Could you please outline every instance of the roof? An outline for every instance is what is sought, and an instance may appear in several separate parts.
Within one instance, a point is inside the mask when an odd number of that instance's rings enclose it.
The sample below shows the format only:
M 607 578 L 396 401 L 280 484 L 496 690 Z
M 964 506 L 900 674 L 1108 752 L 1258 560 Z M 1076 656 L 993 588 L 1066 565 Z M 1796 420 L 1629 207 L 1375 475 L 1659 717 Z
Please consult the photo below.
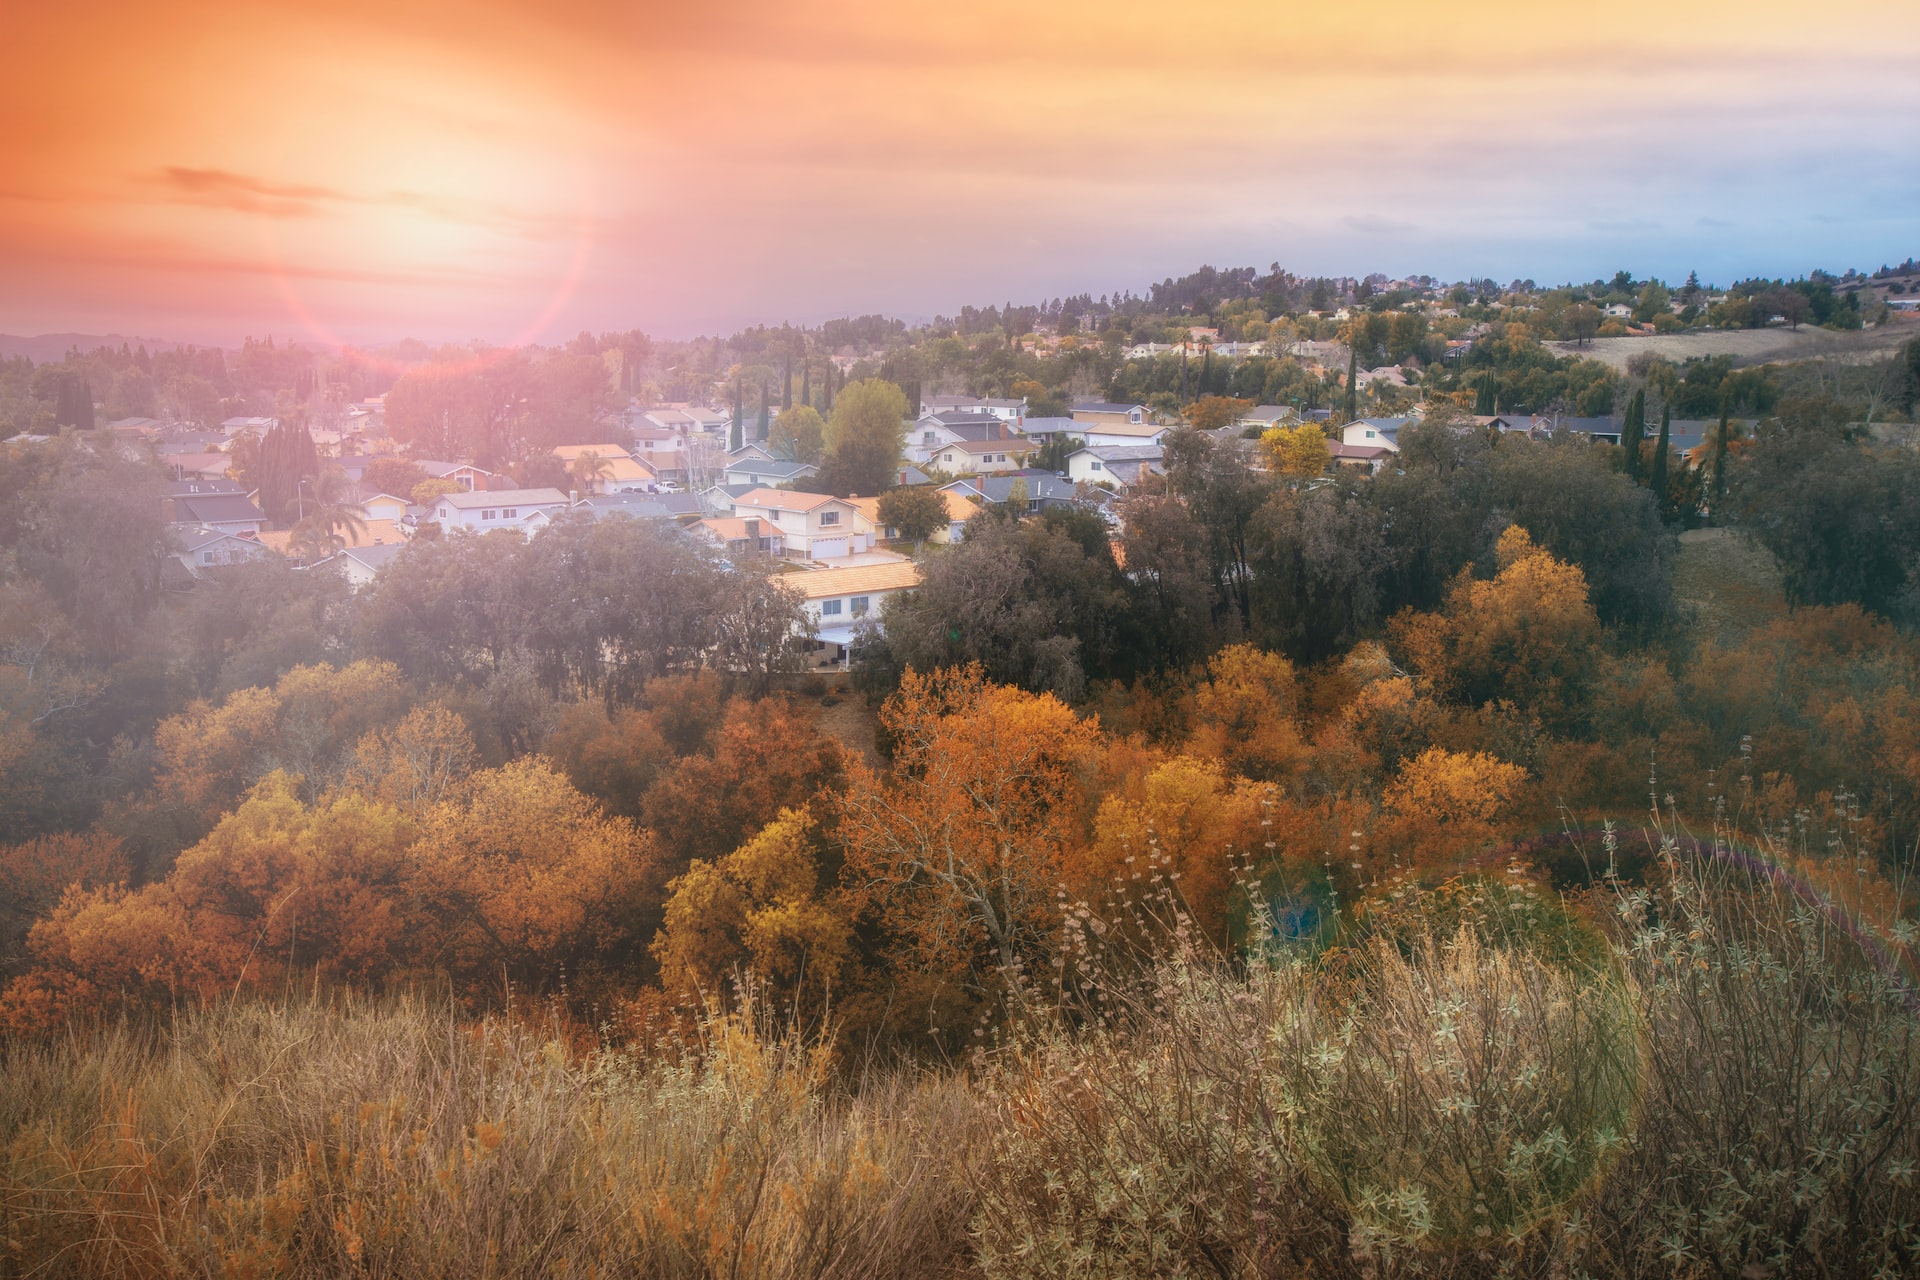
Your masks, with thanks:
M 762 536 L 779 537 L 782 531 L 772 522 L 756 517 L 721 516 L 704 519 L 695 523 L 692 527 L 715 535 L 724 541 L 740 541 Z M 750 521 L 757 527 L 751 531 L 747 528 Z
M 1006 474 L 974 477 L 948 486 L 948 490 L 957 493 L 969 489 L 980 494 L 989 502 L 1003 503 L 1008 500 L 1015 483 L 1025 483 L 1030 501 L 1080 501 L 1080 490 L 1077 484 L 1051 473 L 1036 474 Z M 1090 498 L 1095 503 L 1110 501 L 1110 495 L 1103 490 L 1094 489 Z
M 458 470 L 467 469 L 481 475 L 489 475 L 493 474 L 470 463 L 442 460 L 412 459 L 402 459 L 421 469 L 431 478 L 444 478 Z
M 506 506 L 567 505 L 568 497 L 555 488 L 465 491 L 443 495 L 435 500 L 436 504 L 445 503 L 459 510 Z
M 342 558 L 351 560 L 374 572 L 405 550 L 406 543 L 385 543 L 344 549 L 328 559 Z
M 1327 444 L 1332 457 L 1348 459 L 1372 461 L 1381 457 L 1392 456 L 1394 451 L 1383 446 L 1371 445 L 1348 445 L 1338 441 L 1332 441 Z
M 1275 423 L 1297 416 L 1297 412 L 1292 406 L 1272 405 L 1260 405 L 1251 409 L 1236 420 L 1241 423 Z
M 1136 411 L 1145 411 L 1147 406 L 1139 404 L 1120 404 L 1105 402 L 1083 402 L 1074 404 L 1072 411 L 1076 414 L 1084 412 L 1091 413 L 1126 414 Z
M 922 577 L 918 568 L 910 559 L 898 562 L 812 570 L 780 575 L 771 579 L 776 585 L 807 600 L 816 600 L 863 592 L 879 592 L 914 588 L 919 585 Z
M 1149 423 L 1139 423 L 1108 421 L 1094 421 L 1082 424 L 1085 429 L 1082 434 L 1097 434 L 1134 437 L 1157 436 L 1165 433 L 1169 428 Z
M 808 512 L 830 503 L 847 501 L 831 495 L 815 494 L 760 487 L 736 497 L 733 503 L 736 509 L 743 506 L 765 508 L 771 510 L 789 510 L 799 512 Z
M 181 520 L 206 524 L 245 521 L 264 522 L 267 516 L 245 493 L 237 492 L 196 494 L 173 498 L 175 514 Z
M 818 469 L 815 465 L 788 460 L 775 459 L 768 461 L 754 459 L 728 464 L 726 469 L 729 473 L 738 471 L 752 475 L 762 475 L 793 479 L 816 474 Z
M 611 443 L 579 444 L 555 446 L 550 453 L 566 461 L 570 461 L 587 452 L 594 452 L 598 457 L 609 459 L 630 457 L 627 449 L 619 445 Z
M 244 490 L 235 482 L 224 478 L 210 478 L 191 477 L 167 481 L 167 496 L 176 498 L 197 495 L 230 494 L 243 494 Z
M 266 544 L 256 538 L 246 537 L 228 530 L 221 530 L 189 522 L 175 522 L 169 525 L 169 532 L 177 548 L 190 553 L 219 541 L 228 540 L 266 549 Z
M 1026 404 L 1026 399 L 1004 398 L 987 398 L 952 396 L 936 396 L 929 398 L 929 403 L 936 405 L 972 405 L 989 407 L 1018 409 Z
M 1029 453 L 1034 451 L 1036 447 L 1031 442 L 1015 437 L 979 441 L 963 439 L 940 447 L 941 451 L 956 449 L 966 453 L 985 454 L 999 452 L 1018 452 Z
M 1083 447 L 1070 456 L 1090 454 L 1104 462 L 1129 461 L 1154 462 L 1162 459 L 1164 451 L 1159 445 L 1139 446 L 1102 445 Z
M 1088 425 L 1069 417 L 1028 417 L 1023 424 L 1024 433 L 1030 438 L 1042 437 L 1060 433 L 1083 433 Z
M 408 535 L 397 520 L 367 519 L 363 529 L 342 528 L 338 531 L 350 548 L 364 548 L 383 545 L 402 545 L 408 540 Z M 259 533 L 258 542 L 282 553 L 288 553 L 293 536 L 292 530 L 269 530 Z

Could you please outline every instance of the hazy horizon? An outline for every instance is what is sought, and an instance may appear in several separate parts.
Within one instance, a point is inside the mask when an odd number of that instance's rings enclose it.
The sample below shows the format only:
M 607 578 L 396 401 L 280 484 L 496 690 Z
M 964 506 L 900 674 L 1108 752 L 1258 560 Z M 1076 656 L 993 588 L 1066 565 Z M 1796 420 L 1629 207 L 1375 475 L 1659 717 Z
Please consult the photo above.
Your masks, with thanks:
M 0 88 L 6 179 L 0 186 L 0 333 L 114 332 L 231 345 L 248 333 L 304 341 L 557 341 L 580 331 L 638 327 L 668 338 L 874 312 L 918 319 L 972 305 L 1129 289 L 1201 266 L 1279 263 L 1293 272 L 1587 280 L 1618 271 L 1720 280 L 1901 261 L 1920 241 L 1920 83 L 1901 63 L 1920 14 L 1885 0 L 1818 12 L 1785 3 L 1619 4 L 1575 17 L 1505 0 L 1465 12 L 1387 0 L 1341 10 L 1211 1 L 1181 11 L 1135 3 L 1030 7 L 978 0 L 905 15 L 867 0 L 740 4 L 719 15 L 656 4 L 298 0 L 266 11 L 221 0 L 169 0 L 147 8 L 84 0 L 14 16 L 20 75 Z

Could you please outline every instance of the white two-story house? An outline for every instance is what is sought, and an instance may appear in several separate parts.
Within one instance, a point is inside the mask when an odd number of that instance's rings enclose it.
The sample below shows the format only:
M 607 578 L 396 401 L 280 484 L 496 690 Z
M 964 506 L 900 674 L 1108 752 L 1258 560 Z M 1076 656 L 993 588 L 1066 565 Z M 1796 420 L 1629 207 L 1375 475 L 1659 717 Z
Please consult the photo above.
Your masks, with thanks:
M 476 532 L 509 529 L 530 533 L 544 526 L 568 508 L 568 496 L 553 488 L 530 489 L 484 490 L 446 494 L 434 500 L 431 517 L 449 531 L 464 529 Z
M 757 488 L 735 499 L 731 507 L 734 517 L 761 520 L 777 529 L 787 556 L 799 559 L 831 559 L 872 550 L 875 529 L 871 520 L 853 503 L 833 496 Z

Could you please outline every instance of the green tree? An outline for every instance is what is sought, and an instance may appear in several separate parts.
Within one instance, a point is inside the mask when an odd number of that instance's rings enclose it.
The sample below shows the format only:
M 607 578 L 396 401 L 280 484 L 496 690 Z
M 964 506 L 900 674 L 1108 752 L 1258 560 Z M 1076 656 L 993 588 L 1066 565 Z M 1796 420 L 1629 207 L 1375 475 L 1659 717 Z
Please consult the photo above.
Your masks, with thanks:
M 891 489 L 881 496 L 878 509 L 881 525 L 898 532 L 898 536 L 914 543 L 916 550 L 935 532 L 947 526 L 950 520 L 944 494 L 929 486 L 906 486 Z
M 1649 487 L 1664 509 L 1667 504 L 1669 457 L 1671 449 L 1671 406 L 1666 404 L 1663 408 L 1663 415 L 1651 467 Z
M 894 383 L 881 379 L 866 379 L 846 386 L 839 395 L 826 433 L 827 459 L 821 473 L 823 489 L 834 493 L 877 494 L 894 485 L 906 432 L 907 398 Z
M 822 461 L 825 451 L 826 423 L 810 404 L 803 403 L 783 411 L 771 426 L 768 441 L 770 450 L 778 456 L 809 465 L 817 465 Z
M 1644 440 L 1646 395 L 1644 388 L 1638 388 L 1630 400 L 1626 412 L 1621 438 L 1626 474 L 1637 482 L 1640 477 L 1642 446 Z

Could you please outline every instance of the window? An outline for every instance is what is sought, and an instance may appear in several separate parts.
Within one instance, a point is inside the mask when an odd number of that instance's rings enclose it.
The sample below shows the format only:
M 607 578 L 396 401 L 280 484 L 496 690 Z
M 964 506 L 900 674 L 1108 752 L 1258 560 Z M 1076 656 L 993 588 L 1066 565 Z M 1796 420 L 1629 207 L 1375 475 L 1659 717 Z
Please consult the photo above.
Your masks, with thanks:
M 497 509 L 483 509 L 481 513 L 481 519 L 488 521 L 493 520 L 497 518 Z
M 509 519 L 513 519 L 517 518 L 517 508 L 505 508 L 502 512 L 503 518 Z
M 1376 432 L 1369 428 L 1365 433 L 1365 438 L 1370 439 L 1376 438 Z
M 842 613 L 842 601 L 835 599 L 823 601 L 821 607 L 822 616 L 836 616 Z
M 201 560 L 203 564 L 212 564 L 214 561 L 214 553 L 210 551 L 203 551 L 201 554 Z
M 929 430 L 923 433 L 923 444 L 930 445 L 936 443 L 936 432 Z
M 821 526 L 835 526 L 839 524 L 840 514 L 837 510 L 830 510 L 822 513 L 820 520 Z
M 1103 468 L 1102 464 L 1098 459 L 1090 461 L 1090 468 L 1094 471 L 1101 471 Z
M 865 596 L 851 597 L 851 614 L 856 617 L 866 614 L 869 608 L 869 597 Z

